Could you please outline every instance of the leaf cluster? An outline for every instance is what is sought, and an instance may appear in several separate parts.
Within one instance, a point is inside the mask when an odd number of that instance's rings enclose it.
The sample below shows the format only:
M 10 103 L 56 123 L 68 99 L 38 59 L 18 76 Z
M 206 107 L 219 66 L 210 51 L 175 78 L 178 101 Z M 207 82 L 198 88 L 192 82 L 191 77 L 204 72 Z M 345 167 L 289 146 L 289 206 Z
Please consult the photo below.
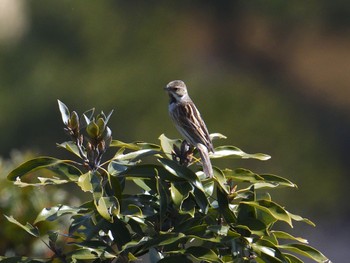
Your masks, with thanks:
M 273 200 L 268 192 L 270 188 L 297 187 L 294 183 L 282 177 L 271 174 L 258 174 L 244 168 L 222 169 L 214 166 L 214 178 L 206 178 L 200 167 L 196 151 L 179 140 L 170 139 L 163 135 L 159 137 L 160 145 L 143 142 L 128 143 L 112 139 L 112 133 L 107 125 L 112 113 L 106 115 L 102 112 L 94 118 L 94 110 L 87 111 L 79 117 L 76 112 L 70 112 L 65 104 L 59 101 L 59 106 L 65 130 L 71 140 L 57 145 L 78 157 L 78 161 L 72 160 L 63 160 L 51 157 L 38 157 L 24 163 L 9 173 L 8 179 L 20 186 L 31 186 L 54 185 L 70 183 L 77 185 L 81 191 L 91 193 L 91 200 L 76 207 L 60 204 L 44 208 L 38 215 L 33 223 L 22 224 L 11 216 L 5 216 L 9 221 L 17 225 L 32 235 L 43 240 L 52 253 L 52 257 L 39 259 L 23 258 L 2 258 L 8 262 L 132 262 L 146 255 L 154 262 L 170 263 L 178 261 L 187 262 L 272 262 L 299 263 L 303 261 L 297 255 L 305 256 L 319 262 L 330 262 L 323 254 L 307 244 L 305 239 L 275 229 L 275 222 L 283 222 L 292 227 L 294 221 L 301 221 L 314 226 L 310 220 L 291 213 Z M 252 158 L 265 161 L 271 157 L 264 154 L 249 154 L 234 146 L 218 146 L 211 158 Z M 68 229 L 55 229 L 42 234 L 38 226 L 39 222 L 56 221 L 63 217 L 69 217 Z M 49 177 L 37 177 L 37 181 L 25 180 L 27 175 L 32 174 L 41 169 L 48 169 L 56 175 Z M 104 154 L 109 148 L 115 151 L 114 157 L 103 161 Z M 212 139 L 224 139 L 222 134 L 212 134 Z M 65 237 L 65 243 L 59 240 Z

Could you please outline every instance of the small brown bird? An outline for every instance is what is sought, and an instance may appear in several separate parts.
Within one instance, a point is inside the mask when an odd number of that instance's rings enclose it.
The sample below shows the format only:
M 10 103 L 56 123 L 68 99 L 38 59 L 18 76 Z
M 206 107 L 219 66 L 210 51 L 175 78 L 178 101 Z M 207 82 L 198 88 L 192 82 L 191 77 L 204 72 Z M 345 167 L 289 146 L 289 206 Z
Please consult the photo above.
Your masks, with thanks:
M 214 152 L 213 144 L 210 138 L 208 130 L 200 114 L 195 105 L 189 96 L 187 90 L 187 88 L 184 82 L 180 80 L 174 80 L 167 84 L 165 89 L 168 93 L 170 98 L 169 107 L 169 114 L 177 129 L 187 142 L 198 149 L 202 161 L 203 171 L 207 177 L 213 177 L 213 170 L 209 156 L 209 152 Z

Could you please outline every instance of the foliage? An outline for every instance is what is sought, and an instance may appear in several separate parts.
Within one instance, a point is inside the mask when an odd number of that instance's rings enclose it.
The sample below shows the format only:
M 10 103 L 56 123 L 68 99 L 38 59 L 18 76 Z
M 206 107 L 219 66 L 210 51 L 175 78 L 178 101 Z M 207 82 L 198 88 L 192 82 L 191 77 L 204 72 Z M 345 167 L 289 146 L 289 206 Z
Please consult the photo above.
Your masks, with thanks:
M 47 258 L 1 258 L 7 262 L 132 262 L 145 255 L 149 257 L 151 262 L 171 263 L 180 260 L 184 262 L 276 262 L 296 263 L 303 262 L 297 256 L 305 256 L 319 262 L 330 262 L 323 254 L 307 244 L 307 240 L 276 229 L 275 222 L 284 222 L 292 227 L 293 221 L 301 221 L 313 225 L 308 219 L 293 214 L 272 200 L 267 190 L 282 187 L 297 187 L 290 180 L 271 174 L 257 174 L 247 169 L 220 169 L 214 166 L 214 178 L 207 178 L 198 167 L 198 159 L 195 152 L 186 147 L 186 143 L 168 138 L 164 135 L 159 136 L 160 145 L 143 142 L 126 143 L 118 140 L 112 140 L 112 133 L 108 124 L 112 112 L 106 115 L 103 111 L 95 117 L 94 108 L 79 116 L 75 111 L 71 112 L 64 103 L 58 101 L 64 127 L 71 140 L 57 145 L 73 154 L 78 160 L 63 160 L 51 157 L 38 157 L 24 163 L 9 173 L 8 178 L 19 186 L 34 186 L 55 185 L 71 183 L 76 184 L 80 190 L 91 194 L 91 200 L 79 206 L 60 204 L 44 208 L 38 215 L 33 223 L 21 223 L 11 216 L 5 216 L 9 221 L 45 243 L 53 254 Z M 252 158 L 266 161 L 270 156 L 263 154 L 248 154 L 233 146 L 218 146 L 211 158 Z M 56 221 L 64 217 L 69 217 L 68 229 L 54 229 L 43 233 L 38 226 L 41 222 Z M 55 175 L 47 177 L 37 177 L 36 182 L 25 178 L 42 169 L 50 170 Z M 107 160 L 102 160 L 108 148 L 116 149 L 114 156 Z M 224 139 L 222 134 L 212 134 L 212 139 Z

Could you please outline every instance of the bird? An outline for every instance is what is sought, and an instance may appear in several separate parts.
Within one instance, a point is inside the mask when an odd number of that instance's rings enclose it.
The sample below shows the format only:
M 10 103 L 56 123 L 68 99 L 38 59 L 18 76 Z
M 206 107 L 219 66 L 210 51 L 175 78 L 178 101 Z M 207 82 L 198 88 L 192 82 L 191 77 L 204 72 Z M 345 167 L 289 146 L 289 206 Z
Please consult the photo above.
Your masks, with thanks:
M 210 138 L 208 130 L 198 110 L 188 93 L 186 84 L 181 80 L 175 80 L 168 83 L 164 89 L 167 91 L 170 99 L 168 108 L 170 116 L 178 131 L 190 145 L 197 148 L 201 158 L 204 174 L 211 179 L 213 176 L 213 170 L 209 155 L 209 152 L 214 152 L 213 144 Z

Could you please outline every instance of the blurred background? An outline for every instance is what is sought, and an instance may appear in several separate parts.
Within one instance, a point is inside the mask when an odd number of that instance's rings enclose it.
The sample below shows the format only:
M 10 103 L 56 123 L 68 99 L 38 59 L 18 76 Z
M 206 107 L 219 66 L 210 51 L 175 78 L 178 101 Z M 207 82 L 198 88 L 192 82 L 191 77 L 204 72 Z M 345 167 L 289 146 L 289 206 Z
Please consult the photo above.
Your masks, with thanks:
M 299 189 L 273 190 L 273 198 L 284 205 L 290 211 L 308 218 L 316 223 L 316 228 L 297 223 L 291 233 L 304 237 L 334 262 L 346 262 L 350 230 L 348 197 L 350 161 L 348 156 L 350 123 L 350 1 L 343 0 L 279 1 L 128 1 L 96 1 L 70 0 L 52 1 L 0 0 L 0 140 L 1 168 L 0 204 L 1 214 L 14 215 L 23 223 L 33 221 L 38 211 L 45 205 L 52 205 L 66 200 L 79 203 L 78 199 L 62 189 L 53 188 L 25 189 L 16 188 L 6 181 L 7 172 L 23 161 L 39 154 L 59 156 L 62 152 L 55 145 L 65 140 L 56 100 L 61 99 L 69 108 L 82 112 L 93 107 L 106 112 L 115 110 L 110 122 L 114 138 L 123 141 L 141 140 L 156 143 L 160 134 L 165 133 L 169 137 L 179 137 L 170 120 L 167 113 L 168 98 L 162 88 L 171 80 L 182 79 L 187 83 L 192 98 L 201 112 L 210 131 L 224 133 L 229 139 L 214 143 L 234 145 L 249 153 L 260 152 L 270 154 L 273 158 L 267 162 L 232 160 L 225 165 L 230 168 L 244 167 L 259 173 L 272 173 L 288 178 L 297 184 Z M 26 233 L 11 225 L 1 216 L 0 255 L 27 254 L 36 246 Z

